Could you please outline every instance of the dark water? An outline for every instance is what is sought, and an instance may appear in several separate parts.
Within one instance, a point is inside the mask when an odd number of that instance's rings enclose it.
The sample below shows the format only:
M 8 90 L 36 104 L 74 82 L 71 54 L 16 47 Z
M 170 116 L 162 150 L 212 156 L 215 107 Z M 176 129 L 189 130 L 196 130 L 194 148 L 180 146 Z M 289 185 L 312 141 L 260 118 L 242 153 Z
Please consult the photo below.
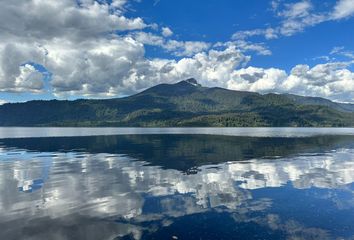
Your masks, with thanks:
M 0 239 L 171 239 L 354 239 L 354 135 L 312 135 L 305 137 L 262 137 L 173 134 L 155 135 L 135 135 L 0 139 Z

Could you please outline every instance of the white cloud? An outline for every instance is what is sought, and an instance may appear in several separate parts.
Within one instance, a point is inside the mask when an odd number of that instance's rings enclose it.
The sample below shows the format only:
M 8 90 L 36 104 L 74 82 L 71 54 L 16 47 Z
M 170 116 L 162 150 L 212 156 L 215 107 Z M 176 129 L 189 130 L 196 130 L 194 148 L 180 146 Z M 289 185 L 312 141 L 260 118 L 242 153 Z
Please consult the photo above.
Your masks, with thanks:
M 269 27 L 270 28 L 265 29 L 265 31 L 264 35 L 266 39 L 274 39 L 278 38 L 278 35 L 277 30 Z
M 312 60 L 317 61 L 315 60 L 319 60 L 323 61 L 328 62 L 332 60 L 329 56 L 323 55 L 321 56 L 313 57 Z
M 239 40 L 243 40 L 248 38 L 251 37 L 255 36 L 264 35 L 264 29 L 252 29 L 254 30 L 249 30 L 239 31 L 235 33 L 232 35 L 232 39 Z
M 32 65 L 26 63 L 30 61 L 35 61 L 42 64 L 45 54 L 40 47 L 36 46 L 33 47 L 26 44 L 14 44 L 10 43 L 5 45 L 0 46 L 0 91 L 5 91 L 18 92 L 23 91 L 38 92 L 42 89 L 43 85 L 42 80 L 43 77 L 41 73 L 36 70 Z
M 280 4 L 280 0 L 272 0 L 270 4 L 271 5 L 271 9 L 272 11 L 276 11 L 278 8 Z
M 252 67 L 242 69 L 233 71 L 232 77 L 227 84 L 230 89 L 249 91 L 262 92 L 271 92 L 277 89 L 279 85 L 286 79 L 287 75 L 285 71 L 273 68 L 267 69 L 258 68 Z
M 76 50 L 74 46 L 56 45 L 57 48 L 49 50 L 47 65 L 48 70 L 53 73 L 52 85 L 54 92 L 59 94 L 64 92 L 68 94 L 73 94 L 78 93 L 83 95 L 90 94 L 96 94 L 106 96 L 114 96 L 118 94 L 123 94 L 125 85 L 124 80 L 130 73 L 131 69 L 135 66 L 137 62 L 143 60 L 144 50 L 143 45 L 130 38 L 118 38 L 109 40 L 103 39 L 99 40 L 101 41 L 84 43 Z
M 259 55 L 270 55 L 273 53 L 262 43 L 254 43 L 246 41 L 239 40 L 241 41 L 235 41 L 235 46 L 240 49 L 246 52 L 252 51 L 257 53 Z
M 311 14 L 310 13 L 310 12 L 313 7 L 310 1 L 308 0 L 304 0 L 299 2 L 291 4 L 287 4 L 285 10 L 279 13 L 280 16 L 287 18 L 296 18 L 305 17 Z
M 173 35 L 173 31 L 169 28 L 167 27 L 163 27 L 162 30 L 162 35 L 165 37 L 169 37 Z
M 0 45 L 0 85 L 1 91 L 26 91 L 39 92 L 43 89 L 42 74 L 31 65 L 26 63 L 31 62 L 43 65 L 54 76 L 51 82 L 54 91 L 74 90 L 97 87 L 98 92 L 109 91 L 109 86 L 112 81 L 118 81 L 122 74 L 128 72 L 130 67 L 136 60 L 144 55 L 143 45 L 131 39 L 109 34 L 113 31 L 125 31 L 145 28 L 146 25 L 141 18 L 127 18 L 122 15 L 124 11 L 123 6 L 128 1 L 116 0 L 111 4 L 89 0 L 76 1 L 72 0 L 53 1 L 37 0 L 20 0 L 15 2 L 11 1 L 1 0 L 0 17 L 1 24 L 0 31 L 2 38 Z
M 293 3 L 286 3 L 282 5 L 280 1 L 271 1 L 271 8 L 276 14 L 276 16 L 280 18 L 280 23 L 275 27 L 260 28 L 251 30 L 239 31 L 233 35 L 233 39 L 245 39 L 256 36 L 263 36 L 267 39 L 273 39 L 282 36 L 291 36 L 297 33 L 302 32 L 307 28 L 317 25 L 324 22 L 344 19 L 353 16 L 354 12 L 354 0 L 338 0 L 332 10 L 324 12 L 316 12 L 315 7 L 310 0 L 303 0 Z
M 44 85 L 43 80 L 43 74 L 36 70 L 33 66 L 29 64 L 25 64 L 25 65 L 19 67 L 20 74 L 15 78 L 14 89 L 16 91 L 21 91 L 30 89 L 31 90 L 35 92 L 37 91 L 41 91 L 42 90 Z
M 163 48 L 165 46 L 166 42 L 166 41 L 163 37 L 150 33 L 139 31 L 140 32 L 135 32 L 131 34 L 131 37 L 135 39 L 137 41 L 141 43 L 146 45 L 159 46 Z
M 277 32 L 277 30 L 272 28 L 268 28 L 264 29 L 257 29 L 251 30 L 239 31 L 235 33 L 232 35 L 232 39 L 239 40 L 244 40 L 251 37 L 258 36 L 263 36 L 267 39 L 274 39 L 278 37 Z
M 198 41 L 184 41 L 170 40 L 166 40 L 162 37 L 151 33 L 141 32 L 136 32 L 131 35 L 131 36 L 138 41 L 146 45 L 158 46 L 170 53 L 174 54 L 176 56 L 192 56 L 197 53 L 204 51 L 210 48 L 211 44 L 206 42 Z
M 346 69 L 351 62 L 333 62 L 335 63 L 319 64 L 311 68 L 307 65 L 298 65 L 293 68 L 289 74 L 282 70 L 273 68 L 267 69 L 250 67 L 243 69 L 235 70 L 232 77 L 228 83 L 228 87 L 232 89 L 252 91 L 267 93 L 267 92 L 290 93 L 309 96 L 316 96 L 328 98 L 337 101 L 354 102 L 354 73 Z
M 294 35 L 296 33 L 304 31 L 305 28 L 316 25 L 327 20 L 326 14 L 320 13 L 314 13 L 314 7 L 310 0 L 305 0 L 291 4 L 285 4 L 285 10 L 279 12 L 278 14 L 282 19 L 281 25 L 278 29 L 278 32 L 283 35 L 288 36 Z
M 148 26 L 139 18 L 129 19 L 122 15 L 125 11 L 124 7 L 127 1 L 122 0 L 114 1 L 111 4 L 89 0 L 82 0 L 78 2 L 72 0 L 54 1 L 34 0 L 28 1 L 20 0 L 15 3 L 11 1 L 0 0 L 4 3 L 0 11 L 0 19 L 3 23 L 0 27 L 0 32 L 3 38 L 0 44 L 0 91 L 35 92 L 44 91 L 43 74 L 36 70 L 29 62 L 42 65 L 53 75 L 49 84 L 54 94 L 58 96 L 76 94 L 86 96 L 117 96 L 132 93 L 157 83 L 171 80 L 155 76 L 154 70 L 166 71 L 167 67 L 158 70 L 158 66 L 166 60 L 149 60 L 145 58 L 144 44 L 149 44 L 161 46 L 167 51 L 178 56 L 191 56 L 190 61 L 196 62 L 193 56 L 208 49 L 211 44 L 203 42 L 166 40 L 160 36 L 144 33 L 134 35 L 135 39 L 128 37 L 110 33 L 114 31 L 137 30 Z M 180 68 L 187 59 L 179 63 L 167 62 Z
M 351 59 L 354 59 L 354 52 L 345 50 L 345 48 L 343 47 L 334 47 L 330 53 L 332 55 L 339 55 L 344 56 Z
M 251 30 L 239 31 L 233 35 L 233 39 L 245 39 L 256 36 L 263 36 L 267 39 L 274 39 L 280 36 L 290 36 L 303 31 L 307 27 L 316 25 L 320 23 L 328 20 L 328 16 L 326 14 L 318 13 L 313 13 L 314 7 L 310 0 L 304 0 L 289 4 L 284 4 L 282 9 L 280 1 L 272 1 L 271 4 L 273 10 L 280 19 L 281 20 L 279 25 L 275 27 L 271 27 L 255 29 Z
M 333 63 L 321 64 L 317 65 L 312 68 L 306 65 L 298 65 L 292 69 L 291 73 L 287 80 L 283 83 L 284 91 L 293 91 L 300 94 L 305 95 L 310 95 L 326 97 L 335 100 L 340 100 L 354 102 L 354 96 L 353 92 L 354 88 L 354 73 L 345 68 L 348 67 L 348 63 L 335 62 L 337 63 Z
M 0 98 L 0 105 L 2 105 L 8 103 L 6 100 L 1 100 Z
M 177 56 L 192 56 L 197 53 L 204 51 L 210 48 L 210 44 L 205 42 L 199 41 L 184 41 L 168 40 L 165 45 L 161 46 L 164 48 L 168 51 L 171 52 Z
M 303 0 L 296 3 L 291 4 L 287 4 L 285 10 L 278 13 L 279 16 L 283 18 L 283 22 L 279 29 L 280 33 L 286 36 L 289 36 L 302 31 L 306 28 L 312 26 L 325 22 L 334 20 L 338 20 L 350 17 L 354 14 L 354 0 L 338 0 L 335 5 L 334 8 L 327 12 L 319 13 L 315 13 L 313 3 L 309 0 Z
M 229 47 L 224 50 L 211 50 L 208 52 L 199 53 L 192 57 L 188 58 L 183 58 L 179 61 L 171 60 L 155 59 L 153 60 L 140 62 L 138 66 L 131 71 L 133 71 L 129 78 L 125 81 L 132 83 L 131 85 L 140 88 L 151 86 L 163 82 L 169 82 L 173 83 L 177 81 L 191 77 L 194 77 L 200 81 L 200 83 L 206 86 L 218 86 L 227 87 L 227 81 L 230 79 L 234 69 L 245 65 L 249 61 L 249 57 L 244 55 L 234 47 Z M 146 79 L 147 77 L 150 81 L 146 84 Z
M 7 35 L 7 37 L 25 37 L 32 40 L 43 39 L 48 39 L 65 37 L 66 39 L 81 40 L 91 37 L 95 37 L 101 34 L 113 31 L 121 31 L 139 29 L 146 27 L 146 25 L 141 18 L 135 18 L 129 19 L 122 15 L 122 11 L 108 4 L 99 3 L 95 1 L 81 1 L 80 7 L 75 0 L 48 1 L 42 0 L 18 0 L 16 1 L 2 0 L 0 11 L 1 21 L 2 23 L 0 29 L 2 35 Z M 124 1 L 117 1 L 122 4 Z
M 344 49 L 344 47 L 342 46 L 340 47 L 335 47 L 331 50 L 330 54 L 337 54 L 343 51 Z
M 219 42 L 215 44 L 214 43 L 214 47 L 231 47 L 229 46 L 235 47 L 241 51 L 244 52 L 254 52 L 259 55 L 271 55 L 272 53 L 265 45 L 264 43 L 253 43 L 249 41 L 243 40 L 234 40 L 236 41 L 223 42 Z
M 202 41 L 179 41 L 171 39 L 156 34 L 143 32 L 142 29 L 148 27 L 141 18 L 128 18 L 124 16 L 127 0 L 116 0 L 109 4 L 104 1 L 82 0 L 78 2 L 73 0 L 52 1 L 38 0 L 20 0 L 16 1 L 0 0 L 1 5 L 0 12 L 0 33 L 1 37 L 0 48 L 0 91 L 25 92 L 40 92 L 46 90 L 43 80 L 44 75 L 34 67 L 34 63 L 42 65 L 52 74 L 52 78 L 47 84 L 56 96 L 71 95 L 98 97 L 119 96 L 133 93 L 163 82 L 173 82 L 190 77 L 196 77 L 204 86 L 217 86 L 243 90 L 265 92 L 289 92 L 308 95 L 328 97 L 335 100 L 353 101 L 353 73 L 347 69 L 348 64 L 343 63 L 318 65 L 312 68 L 305 65 L 298 65 L 288 74 L 283 70 L 274 68 L 266 69 L 252 67 L 244 68 L 251 58 L 245 52 L 254 52 L 261 55 L 270 55 L 271 51 L 262 43 L 252 43 L 245 39 L 250 36 L 263 35 L 269 38 L 276 38 L 279 30 L 270 28 L 236 34 L 233 41 L 211 45 Z M 302 26 L 288 29 L 299 29 L 310 22 L 313 17 L 312 8 L 303 1 L 300 5 L 288 5 L 287 9 L 293 12 L 283 12 L 283 18 L 296 20 Z M 146 59 L 144 45 L 158 46 L 169 53 L 180 57 L 179 60 L 157 59 Z M 127 34 L 120 31 L 136 30 Z
M 111 6 L 117 8 L 117 9 L 121 9 L 124 10 L 124 6 L 126 5 L 128 0 L 112 0 L 112 2 Z
M 288 75 L 283 69 L 271 68 L 267 69 L 251 67 L 241 68 L 246 65 L 250 58 L 244 55 L 234 46 L 229 46 L 227 49 L 218 51 L 212 49 L 207 53 L 200 53 L 190 58 L 184 58 L 178 61 L 173 61 L 157 59 L 149 61 L 142 62 L 134 70 L 134 74 L 130 75 L 129 82 L 132 82 L 134 86 L 144 87 L 144 79 L 148 76 L 151 85 L 163 82 L 174 82 L 178 80 L 190 77 L 194 77 L 200 81 L 204 86 L 219 86 L 236 90 L 251 91 L 265 93 L 273 92 L 284 93 L 289 93 L 312 96 L 325 97 L 337 101 L 354 102 L 354 73 L 346 69 L 354 62 L 338 62 L 323 64 L 318 64 L 311 68 L 307 65 L 296 65 Z
M 281 27 L 279 28 L 279 32 L 283 35 L 287 36 L 291 36 L 299 32 L 305 31 L 304 30 L 304 29 L 310 26 L 314 26 L 324 21 L 325 21 L 325 17 L 322 15 L 312 14 L 305 17 L 293 18 L 285 19 L 282 23 Z
M 349 17 L 353 15 L 354 13 L 354 0 L 339 0 L 334 8 L 334 10 L 332 14 L 332 18 L 335 19 L 340 19 Z

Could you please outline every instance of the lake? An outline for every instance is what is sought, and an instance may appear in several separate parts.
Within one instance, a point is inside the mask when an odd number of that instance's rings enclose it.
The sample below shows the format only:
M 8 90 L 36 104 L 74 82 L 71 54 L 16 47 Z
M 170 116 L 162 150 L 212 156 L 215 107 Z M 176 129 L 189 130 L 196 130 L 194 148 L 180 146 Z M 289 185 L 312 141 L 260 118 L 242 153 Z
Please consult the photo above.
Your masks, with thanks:
M 0 239 L 89 239 L 279 239 L 354 239 L 354 129 L 346 128 L 155 128 L 148 129 L 137 128 L 0 128 Z

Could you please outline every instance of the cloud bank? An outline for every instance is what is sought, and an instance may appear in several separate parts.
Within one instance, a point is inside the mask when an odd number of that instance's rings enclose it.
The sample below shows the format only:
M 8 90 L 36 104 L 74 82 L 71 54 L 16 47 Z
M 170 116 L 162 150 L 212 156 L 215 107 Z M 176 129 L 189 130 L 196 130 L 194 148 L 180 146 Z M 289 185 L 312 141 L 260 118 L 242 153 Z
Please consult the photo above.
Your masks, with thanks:
M 161 27 L 156 24 L 148 24 L 140 17 L 126 18 L 129 0 L 100 1 L 86 0 L 75 1 L 71 0 L 54 1 L 50 0 L 20 0 L 16 1 L 0 0 L 0 36 L 2 40 L 0 44 L 0 92 L 28 92 L 39 93 L 48 91 L 59 97 L 67 96 L 88 97 L 112 97 L 128 95 L 162 82 L 171 83 L 189 77 L 196 77 L 204 86 L 218 86 L 232 89 L 262 92 L 287 92 L 297 94 L 326 97 L 338 101 L 354 102 L 354 73 L 347 69 L 354 61 L 328 63 L 312 66 L 298 64 L 288 73 L 282 69 L 270 68 L 266 69 L 249 66 L 252 52 L 261 55 L 271 55 L 271 51 L 263 43 L 251 43 L 247 38 L 263 34 L 267 39 L 271 39 L 294 34 L 309 26 L 325 21 L 337 20 L 350 17 L 354 13 L 353 0 L 344 0 L 338 1 L 332 12 L 324 14 L 314 13 L 312 3 L 308 0 L 284 6 L 282 10 L 276 10 L 279 18 L 283 19 L 279 28 L 259 29 L 235 33 L 232 39 L 228 42 L 214 44 L 202 41 L 183 41 L 175 40 L 173 30 L 166 26 Z M 174 58 L 146 58 L 145 50 L 148 45 L 160 48 Z

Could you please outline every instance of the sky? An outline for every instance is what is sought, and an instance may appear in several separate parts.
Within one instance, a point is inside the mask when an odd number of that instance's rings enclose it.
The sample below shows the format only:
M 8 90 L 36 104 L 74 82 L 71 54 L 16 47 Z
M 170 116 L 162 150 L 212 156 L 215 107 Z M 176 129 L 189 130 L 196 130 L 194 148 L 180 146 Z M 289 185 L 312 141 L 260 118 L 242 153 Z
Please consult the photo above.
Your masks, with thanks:
M 236 90 L 264 93 L 286 93 L 327 98 L 334 101 L 354 103 L 354 0 L 250 0 L 244 1 L 224 0 L 33 0 L 0 0 L 0 104 L 40 99 L 110 98 L 130 95 L 160 83 L 172 83 L 192 77 L 196 79 L 204 86 L 211 87 L 215 86 Z

